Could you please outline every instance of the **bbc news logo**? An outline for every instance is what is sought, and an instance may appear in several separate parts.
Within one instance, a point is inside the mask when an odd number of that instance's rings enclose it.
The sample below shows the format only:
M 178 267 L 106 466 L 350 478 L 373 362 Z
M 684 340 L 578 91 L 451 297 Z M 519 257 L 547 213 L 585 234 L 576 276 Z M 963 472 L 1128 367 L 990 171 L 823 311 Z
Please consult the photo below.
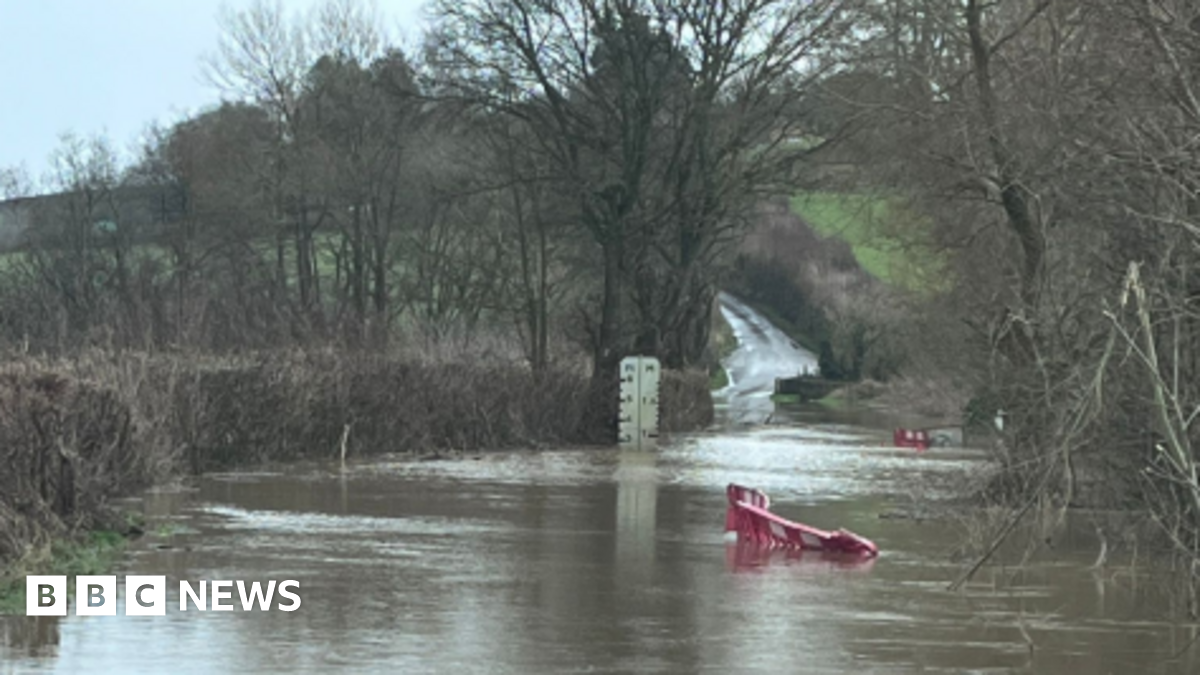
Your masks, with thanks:
M 294 580 L 268 581 L 265 586 L 259 582 L 248 584 L 243 581 L 201 581 L 196 583 L 180 580 L 179 585 L 179 611 L 233 611 L 237 600 L 244 611 L 275 609 L 290 613 L 300 608 L 299 582 Z M 165 576 L 127 575 L 125 581 L 124 614 L 128 616 L 161 616 L 167 613 L 167 581 Z M 75 616 L 117 616 L 117 576 L 75 576 Z M 68 607 L 68 588 L 66 575 L 28 575 L 26 586 L 27 616 L 66 616 Z

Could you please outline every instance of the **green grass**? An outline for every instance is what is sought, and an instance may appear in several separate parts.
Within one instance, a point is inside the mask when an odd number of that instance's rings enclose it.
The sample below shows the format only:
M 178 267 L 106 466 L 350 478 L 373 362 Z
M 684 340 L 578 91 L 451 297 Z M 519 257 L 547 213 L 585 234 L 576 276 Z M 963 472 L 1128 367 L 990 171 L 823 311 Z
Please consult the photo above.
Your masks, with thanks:
M 316 274 L 320 277 L 322 294 L 330 299 L 335 299 L 338 290 L 333 283 L 337 269 L 337 261 L 334 251 L 341 237 L 339 232 L 316 232 L 313 238 L 315 253 Z M 166 246 L 156 243 L 138 243 L 130 249 L 130 262 L 135 265 L 149 261 L 159 263 L 160 274 L 167 275 L 172 274 L 174 259 L 171 250 Z M 248 244 L 261 262 L 264 269 L 273 273 L 277 265 L 278 248 L 274 237 L 263 237 Z M 283 251 L 284 267 L 288 285 L 293 288 L 297 283 L 296 274 L 296 247 L 293 240 L 287 239 Z M 0 252 L 0 275 L 5 274 L 21 263 L 26 252 L 15 250 Z M 393 262 L 390 271 L 389 285 L 396 284 L 395 280 L 405 272 L 404 262 L 398 260 Z M 100 255 L 110 256 L 110 249 L 100 246 L 95 252 Z
M 75 575 L 107 574 L 122 556 L 125 548 L 125 538 L 115 531 L 94 531 L 73 541 L 59 541 L 32 553 L 24 559 L 0 572 L 0 614 L 25 614 L 25 575 L 30 574 L 48 574 L 67 575 L 72 582 Z
M 798 404 L 802 402 L 798 394 L 785 394 L 775 393 L 770 396 L 770 400 L 774 403 L 779 404 Z
M 850 407 L 847 399 L 835 392 L 816 401 L 817 404 L 833 410 L 844 410 Z
M 729 383 L 728 374 L 722 366 L 718 365 L 711 368 L 709 374 L 710 389 L 715 391 L 725 388 Z
M 897 230 L 908 228 L 914 235 L 913 240 L 920 240 L 920 229 L 926 226 L 925 221 L 904 210 L 896 201 L 885 196 L 847 193 L 813 192 L 796 195 L 790 201 L 791 210 L 805 220 L 823 237 L 839 237 L 849 244 L 858 263 L 866 272 L 888 284 L 914 291 L 931 290 L 940 285 L 942 262 L 937 254 L 918 244 L 907 244 L 894 235 Z

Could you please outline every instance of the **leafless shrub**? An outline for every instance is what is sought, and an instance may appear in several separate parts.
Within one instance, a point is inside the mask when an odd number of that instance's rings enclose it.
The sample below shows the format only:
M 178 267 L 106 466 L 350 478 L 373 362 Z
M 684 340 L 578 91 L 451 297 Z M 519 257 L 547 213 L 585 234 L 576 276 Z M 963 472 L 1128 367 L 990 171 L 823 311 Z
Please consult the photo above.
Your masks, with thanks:
M 47 536 L 93 525 L 102 516 L 107 498 L 144 485 L 148 478 L 133 445 L 132 416 L 128 407 L 113 390 L 72 378 L 35 364 L 7 365 L 0 373 L 0 461 L 5 467 L 0 483 L 0 561 L 24 555 L 27 544 L 41 542 Z
M 449 452 L 608 442 L 615 438 L 617 381 L 597 383 L 584 369 L 548 369 L 537 373 L 522 363 L 400 359 L 328 350 L 261 353 L 236 357 L 89 352 L 68 360 L 13 358 L 0 368 L 0 477 L 0 561 L 16 558 L 31 544 L 102 521 L 107 500 L 183 472 L 240 467 L 302 458 L 336 460 L 343 445 L 350 460 L 386 453 Z M 706 426 L 713 418 L 707 378 L 698 373 L 666 372 L 662 388 L 662 427 L 675 432 Z
M 702 429 L 712 424 L 714 417 L 713 403 L 708 377 L 701 371 L 664 371 L 660 387 L 661 413 L 660 430 L 665 433 Z

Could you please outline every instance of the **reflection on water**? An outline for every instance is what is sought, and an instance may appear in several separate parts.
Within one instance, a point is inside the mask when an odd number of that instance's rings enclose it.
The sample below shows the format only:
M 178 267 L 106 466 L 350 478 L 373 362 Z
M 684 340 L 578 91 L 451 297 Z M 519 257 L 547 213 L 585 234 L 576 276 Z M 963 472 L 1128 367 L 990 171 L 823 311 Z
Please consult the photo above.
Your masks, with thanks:
M 1198 632 L 1167 621 L 1172 596 L 1121 568 L 1089 570 L 1095 548 L 1022 571 L 987 568 L 960 594 L 943 590 L 959 568 L 947 562 L 957 534 L 942 524 L 878 518 L 907 489 L 961 476 L 976 459 L 969 451 L 914 453 L 881 446 L 872 433 L 847 426 L 809 426 L 686 439 L 652 454 L 589 451 L 503 454 L 476 461 L 370 464 L 340 472 L 322 469 L 207 477 L 195 492 L 151 494 L 146 503 L 161 533 L 136 544 L 124 572 L 169 575 L 168 616 L 4 620 L 0 672 L 374 672 L 874 672 L 895 672 L 1200 673 L 1197 649 L 1184 649 Z M 729 481 L 764 487 L 780 515 L 826 528 L 845 527 L 879 543 L 882 555 L 868 564 L 726 546 L 722 530 Z M 299 579 L 303 606 L 295 613 L 177 612 L 178 579 Z
M 658 479 L 657 474 L 657 456 L 654 452 L 624 451 L 618 453 L 618 467 L 615 473 L 617 488 L 616 533 L 616 576 L 619 581 L 634 580 L 645 583 L 654 567 L 657 514 Z
M 53 656 L 60 641 L 59 617 L 13 617 L 0 619 L 0 646 L 6 646 L 12 658 L 33 658 L 41 656 Z M 0 656 L 5 653 L 0 650 Z
M 726 565 L 728 570 L 739 573 L 756 572 L 771 564 L 782 565 L 804 564 L 809 571 L 823 567 L 829 567 L 841 570 L 851 570 L 862 573 L 870 571 L 877 559 L 873 557 L 851 556 L 813 551 L 782 549 L 776 549 L 753 542 L 733 542 L 726 545 Z

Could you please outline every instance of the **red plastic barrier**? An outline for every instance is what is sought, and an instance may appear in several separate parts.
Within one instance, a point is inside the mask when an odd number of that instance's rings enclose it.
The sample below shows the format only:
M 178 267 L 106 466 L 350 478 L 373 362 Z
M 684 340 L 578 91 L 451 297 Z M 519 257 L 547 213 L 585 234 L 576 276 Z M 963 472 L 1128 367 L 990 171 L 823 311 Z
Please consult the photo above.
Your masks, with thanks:
M 769 498 L 764 492 L 730 483 L 727 487 L 727 496 L 729 503 L 726 520 L 725 532 L 737 531 L 736 523 L 735 505 L 740 502 L 746 502 L 764 509 L 769 509 Z
M 914 448 L 919 451 L 923 451 L 929 447 L 930 441 L 929 435 L 927 431 L 898 428 L 894 431 L 893 438 L 895 447 L 903 447 Z
M 748 541 L 767 548 L 781 548 L 797 550 L 814 550 L 871 557 L 878 555 L 878 547 L 871 541 L 845 530 L 825 531 L 785 519 L 767 510 L 770 501 L 763 492 L 735 485 L 731 485 L 726 489 L 730 502 L 726 520 L 726 531 L 737 531 L 739 543 Z
M 726 546 L 726 563 L 729 570 L 735 572 L 755 571 L 771 565 L 773 560 L 782 560 L 786 562 L 804 561 L 826 565 L 845 570 L 869 571 L 877 558 L 860 555 L 845 555 L 834 552 L 774 548 L 767 546 L 761 546 L 752 541 L 747 540 Z

